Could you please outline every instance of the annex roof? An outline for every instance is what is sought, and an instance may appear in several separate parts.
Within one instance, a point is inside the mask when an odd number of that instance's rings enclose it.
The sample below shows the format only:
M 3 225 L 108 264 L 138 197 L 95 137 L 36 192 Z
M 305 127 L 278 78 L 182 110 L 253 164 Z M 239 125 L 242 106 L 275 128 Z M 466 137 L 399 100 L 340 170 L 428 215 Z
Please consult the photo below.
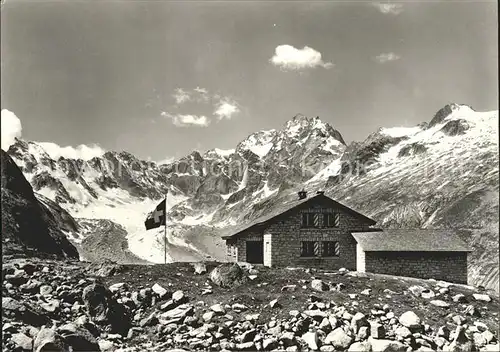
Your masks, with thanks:
M 465 242 L 461 240 L 455 231 L 447 229 L 384 229 L 383 231 L 377 232 L 353 232 L 352 235 L 360 246 L 365 251 L 407 251 L 416 252 L 420 251 L 439 252 L 467 252 L 472 251 Z

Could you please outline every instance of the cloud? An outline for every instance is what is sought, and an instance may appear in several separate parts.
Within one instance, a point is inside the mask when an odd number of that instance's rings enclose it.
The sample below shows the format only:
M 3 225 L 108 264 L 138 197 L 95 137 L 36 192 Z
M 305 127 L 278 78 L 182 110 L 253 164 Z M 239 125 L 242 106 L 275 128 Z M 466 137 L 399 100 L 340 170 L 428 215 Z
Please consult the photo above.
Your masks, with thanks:
M 52 159 L 57 160 L 61 157 L 72 159 L 81 159 L 86 161 L 91 159 L 95 157 L 99 157 L 103 155 L 106 151 L 102 148 L 96 144 L 90 145 L 80 145 L 76 147 L 69 146 L 63 147 L 51 142 L 39 142 L 38 144 L 43 148 Z
M 201 94 L 208 94 L 208 90 L 204 88 L 197 87 L 193 90 Z
M 381 13 L 386 14 L 395 15 L 399 15 L 403 10 L 403 5 L 401 4 L 387 3 L 374 3 L 373 5 L 377 7 Z
M 310 68 L 322 67 L 326 69 L 333 67 L 333 63 L 323 61 L 321 53 L 311 48 L 306 46 L 302 49 L 298 49 L 290 45 L 278 45 L 275 50 L 275 55 L 269 60 L 272 64 L 279 67 L 284 70 L 298 70 Z
M 106 151 L 96 144 L 88 146 L 83 144 L 76 147 L 69 146 L 63 147 L 51 142 L 37 142 L 52 159 L 58 160 L 61 156 L 67 158 L 89 160 L 95 157 L 102 156 Z M 21 138 L 22 127 L 20 119 L 12 112 L 6 109 L 1 109 L 1 149 L 8 150 L 11 145 L 15 143 L 15 138 Z
M 208 92 L 208 90 L 204 88 L 196 87 L 193 91 L 196 96 L 196 98 L 197 102 L 201 102 L 208 103 L 210 99 Z
M 201 116 L 192 114 L 173 114 L 166 112 L 161 112 L 161 116 L 172 119 L 172 123 L 176 126 L 181 127 L 186 127 L 190 126 L 199 127 L 207 127 L 210 123 L 209 119 L 206 116 L 202 115 Z
M 177 105 L 178 104 L 182 104 L 190 100 L 191 100 L 191 94 L 181 88 L 177 88 L 172 96 L 175 100 Z
M 210 99 L 207 88 L 197 87 L 191 90 L 187 90 L 182 88 L 176 88 L 172 96 L 174 99 L 176 104 L 179 105 L 183 104 L 187 102 L 193 101 L 201 103 L 208 103 Z
M 375 57 L 375 59 L 377 62 L 382 64 L 387 62 L 399 60 L 400 58 L 400 56 L 392 52 L 388 52 L 390 53 L 383 53 Z
M 15 143 L 15 138 L 21 138 L 22 126 L 20 119 L 12 112 L 6 109 L 1 109 L 1 148 L 6 151 L 8 150 L 11 145 Z
M 166 109 L 170 111 L 175 110 L 177 111 L 174 113 L 166 111 L 161 112 L 162 117 L 170 119 L 175 126 L 182 127 L 194 126 L 195 127 L 207 127 L 212 121 L 213 117 L 206 117 L 210 115 L 198 114 L 193 114 L 185 111 L 183 112 L 185 106 L 182 107 L 178 106 L 186 102 L 198 103 L 203 110 L 207 110 L 211 107 L 213 116 L 219 121 L 223 119 L 231 119 L 241 111 L 239 104 L 228 96 L 224 96 L 218 93 L 211 93 L 206 88 L 198 87 L 191 89 L 176 88 L 173 96 L 177 104 Z
M 236 102 L 232 101 L 227 98 L 223 98 L 218 104 L 216 104 L 217 107 L 215 111 L 214 110 L 214 115 L 216 115 L 218 120 L 221 120 L 225 118 L 227 119 L 231 119 L 235 113 L 236 114 L 241 111 L 240 110 Z

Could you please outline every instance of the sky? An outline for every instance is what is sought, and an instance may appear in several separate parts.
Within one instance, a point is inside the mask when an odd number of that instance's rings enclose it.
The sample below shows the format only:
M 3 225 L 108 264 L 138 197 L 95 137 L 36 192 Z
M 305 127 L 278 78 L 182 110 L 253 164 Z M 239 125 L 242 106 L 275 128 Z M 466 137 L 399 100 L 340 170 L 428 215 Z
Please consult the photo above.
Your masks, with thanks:
M 128 151 L 143 159 L 159 160 L 186 155 L 194 149 L 204 151 L 213 148 L 230 149 L 252 132 L 267 129 L 278 129 L 297 113 L 320 118 L 341 132 L 347 142 L 363 140 L 380 127 L 412 126 L 431 119 L 440 108 L 451 102 L 468 104 L 478 111 L 498 110 L 498 51 L 497 5 L 495 1 L 426 1 L 382 3 L 362 1 L 187 1 L 7 0 L 1 7 L 1 83 L 2 135 L 11 139 L 15 136 L 63 147 L 74 153 L 99 153 L 105 150 Z

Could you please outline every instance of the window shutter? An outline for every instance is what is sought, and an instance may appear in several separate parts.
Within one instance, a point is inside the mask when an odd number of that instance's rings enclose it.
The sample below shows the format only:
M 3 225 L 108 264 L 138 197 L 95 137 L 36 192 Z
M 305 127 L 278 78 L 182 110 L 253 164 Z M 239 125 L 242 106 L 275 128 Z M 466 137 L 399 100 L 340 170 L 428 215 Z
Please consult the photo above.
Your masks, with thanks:
M 333 216 L 333 221 L 334 219 L 333 226 L 335 227 L 339 227 L 340 223 L 340 214 L 338 213 L 334 213 Z
M 319 241 L 315 241 L 314 244 L 314 256 L 319 256 L 319 249 L 320 251 Z
M 308 217 L 307 219 L 308 214 L 306 213 L 302 213 L 302 222 L 301 226 L 303 227 L 307 227 L 307 223 Z
M 320 225 L 320 218 L 319 213 L 314 213 L 313 216 L 313 221 L 314 227 L 319 227 Z
M 340 249 L 339 242 L 334 242 L 334 252 L 335 256 L 339 256 L 340 252 Z

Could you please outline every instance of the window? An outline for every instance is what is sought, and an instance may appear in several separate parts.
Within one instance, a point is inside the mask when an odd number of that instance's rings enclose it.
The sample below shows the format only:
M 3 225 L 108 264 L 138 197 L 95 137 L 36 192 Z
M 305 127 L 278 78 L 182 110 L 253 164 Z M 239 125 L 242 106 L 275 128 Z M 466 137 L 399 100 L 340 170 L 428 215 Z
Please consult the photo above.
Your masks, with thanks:
M 236 256 L 236 246 L 232 245 L 227 245 L 227 255 L 231 257 Z
M 304 227 L 319 227 L 320 221 L 319 222 L 320 214 L 318 213 L 302 213 L 302 221 L 301 226 Z
M 339 256 L 340 252 L 340 249 L 339 242 L 335 241 L 324 241 L 326 242 L 322 242 L 322 256 L 325 257 L 335 257 Z
M 339 227 L 340 218 L 340 214 L 338 213 L 324 213 L 323 216 L 324 227 Z
M 317 241 L 302 241 L 301 244 L 301 257 L 318 257 L 319 255 L 319 242 Z

